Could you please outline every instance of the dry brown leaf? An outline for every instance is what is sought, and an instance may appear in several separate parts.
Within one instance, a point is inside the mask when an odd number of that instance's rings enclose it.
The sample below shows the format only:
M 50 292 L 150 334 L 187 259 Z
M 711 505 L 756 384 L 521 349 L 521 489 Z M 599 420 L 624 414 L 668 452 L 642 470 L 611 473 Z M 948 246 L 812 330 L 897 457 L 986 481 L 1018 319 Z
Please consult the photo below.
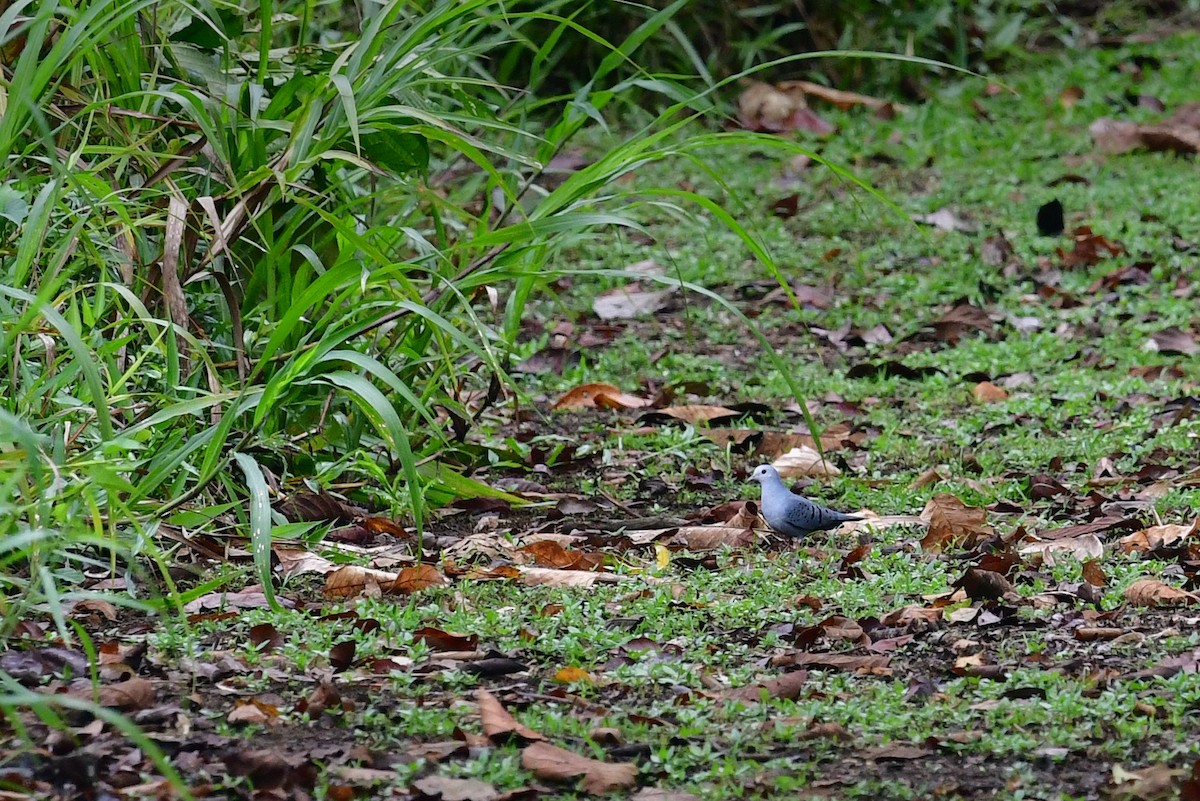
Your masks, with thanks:
M 604 563 L 604 554 L 598 553 L 586 552 L 565 548 L 557 542 L 548 540 L 539 540 L 518 548 L 516 552 L 527 554 L 533 558 L 538 564 L 546 567 L 569 570 L 585 570 L 590 571 L 599 569 Z
M 651 423 L 657 420 L 661 415 L 694 424 L 729 418 L 741 418 L 745 413 L 721 406 L 705 405 L 679 405 L 655 410 L 644 414 L 638 419 L 643 422 Z
M 1134 606 L 1142 606 L 1149 607 L 1179 605 L 1191 603 L 1200 601 L 1200 597 L 1194 594 L 1169 585 L 1155 579 L 1139 579 L 1128 586 L 1124 593 L 1125 599 Z
M 1037 553 L 1048 554 L 1068 554 L 1081 561 L 1101 558 L 1104 553 L 1103 544 L 1095 534 L 1085 534 L 1076 537 L 1044 541 L 1040 540 L 1023 545 L 1018 551 L 1023 555 L 1028 555 Z
M 135 676 L 122 681 L 100 686 L 96 691 L 95 700 L 102 706 L 126 712 L 147 709 L 154 704 L 156 695 L 153 685 L 149 680 Z M 71 695 L 93 701 L 91 686 L 78 692 L 72 691 Z
M 520 577 L 523 583 L 530 586 L 580 587 L 584 588 L 591 587 L 598 583 L 617 583 L 624 579 L 616 574 L 599 573 L 588 571 L 530 567 L 520 567 Z
M 275 705 L 261 701 L 255 697 L 248 699 L 235 699 L 233 708 L 226 717 L 227 723 L 236 724 L 269 725 L 278 721 L 279 711 Z
M 642 408 L 651 405 L 652 401 L 625 393 L 615 386 L 607 383 L 590 383 L 575 387 L 559 398 L 552 406 L 552 410 L 591 408 L 618 408 L 631 409 Z
M 810 653 L 797 651 L 787 657 L 787 662 L 794 665 L 815 668 L 822 668 L 840 670 L 878 672 L 885 670 L 890 664 L 890 658 L 886 656 L 874 655 L 859 656 L 844 654 Z
M 720 447 L 734 446 L 735 452 L 748 452 L 768 458 L 773 459 L 794 448 L 802 447 L 815 448 L 815 443 L 811 435 L 751 429 L 712 429 L 701 431 L 702 435 Z M 844 448 L 851 444 L 849 425 L 838 425 L 829 428 L 822 432 L 820 437 L 821 449 L 825 452 Z
M 1120 539 L 1118 543 L 1122 553 L 1144 552 L 1149 553 L 1165 546 L 1173 545 L 1197 533 L 1200 529 L 1200 517 L 1190 525 L 1177 525 L 1171 524 L 1148 527 Z
M 780 82 L 777 86 L 783 92 L 798 91 L 805 95 L 817 97 L 830 103 L 842 110 L 846 110 L 855 106 L 861 105 L 874 111 L 878 111 L 889 108 L 896 112 L 906 112 L 910 109 L 905 105 L 853 92 L 840 90 L 803 80 Z
M 837 476 L 842 473 L 838 468 L 822 458 L 816 450 L 804 445 L 793 448 L 773 461 L 772 465 L 777 471 L 781 478 L 793 478 L 805 476 Z
M 418 565 L 402 568 L 393 583 L 388 589 L 389 592 L 406 594 L 413 593 L 432 587 L 445 585 L 447 582 L 444 576 L 434 567 L 428 564 L 418 564 Z
M 521 753 L 521 765 L 542 780 L 563 782 L 583 777 L 582 788 L 587 793 L 599 795 L 630 788 L 637 782 L 638 766 L 631 763 L 608 763 L 588 758 L 544 742 L 538 742 L 524 748 Z
M 593 312 L 603 321 L 622 319 L 630 319 L 656 312 L 667 305 L 675 289 L 655 290 L 647 290 L 637 283 L 604 292 L 597 296 L 593 303 Z
M 545 739 L 543 735 L 517 721 L 491 693 L 484 689 L 478 689 L 475 695 L 484 734 L 493 743 L 503 743 L 513 738 L 528 742 L 540 741 Z
M 761 82 L 751 82 L 738 98 L 739 121 L 748 130 L 769 132 L 806 131 L 824 135 L 833 131 L 833 126 L 808 109 L 802 92 L 785 92 L 774 86 Z
M 1102 588 L 1107 586 L 1107 578 L 1103 570 L 1098 561 L 1093 559 L 1084 562 L 1081 568 L 1082 575 L 1085 581 L 1092 586 Z
M 354 565 L 345 565 L 327 574 L 323 592 L 327 598 L 341 598 L 352 597 L 365 593 L 376 596 L 382 594 L 383 588 L 393 586 L 398 577 L 397 573 Z
M 730 700 L 737 700 L 749 703 L 756 703 L 764 699 L 771 699 L 778 698 L 786 700 L 796 699 L 807 680 L 807 671 L 800 670 L 784 674 L 774 679 L 722 692 L 721 697 Z
M 737 548 L 748 547 L 756 542 L 756 535 L 752 529 L 724 526 L 691 526 L 679 528 L 668 544 L 688 550 L 695 551 L 715 550 L 722 547 Z
M 1009 395 L 1007 391 L 989 381 L 984 381 L 976 384 L 972 391 L 975 400 L 980 403 L 994 403 L 1001 402 L 1008 399 Z
M 443 801 L 492 801 L 500 796 L 494 785 L 480 780 L 449 777 L 438 774 L 433 774 L 412 782 L 412 787 L 420 793 L 421 797 Z M 395 776 L 394 771 L 389 771 L 390 775 Z
M 272 550 L 278 559 L 280 574 L 285 578 L 303 574 L 314 573 L 327 574 L 337 569 L 337 565 L 328 559 L 304 549 L 273 545 Z
M 971 507 L 953 495 L 941 493 L 936 495 L 927 503 L 920 516 L 924 520 L 928 521 L 929 531 L 921 541 L 922 549 L 932 552 L 939 552 L 952 545 L 959 545 L 969 548 L 982 539 L 993 535 L 994 531 L 986 522 L 986 509 Z

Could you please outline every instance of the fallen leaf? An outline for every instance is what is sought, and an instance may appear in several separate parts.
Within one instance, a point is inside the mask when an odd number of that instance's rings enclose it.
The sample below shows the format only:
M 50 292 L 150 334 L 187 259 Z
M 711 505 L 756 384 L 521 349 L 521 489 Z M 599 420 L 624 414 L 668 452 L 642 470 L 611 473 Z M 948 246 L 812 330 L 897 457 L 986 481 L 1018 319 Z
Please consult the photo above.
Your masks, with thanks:
M 668 544 L 691 551 L 702 551 L 713 550 L 724 547 L 733 548 L 743 548 L 755 544 L 757 537 L 752 529 L 723 526 L 692 526 L 679 528 Z
M 773 461 L 772 465 L 777 471 L 781 478 L 793 478 L 805 476 L 836 476 L 841 475 L 841 471 L 822 457 L 816 450 L 804 445 L 793 448 Z
M 1107 578 L 1103 570 L 1098 561 L 1093 559 L 1084 562 L 1081 568 L 1081 572 L 1084 579 L 1087 583 L 1095 587 L 1102 588 L 1107 586 Z
M 259 700 L 255 698 L 249 699 L 236 699 L 233 708 L 226 717 L 227 722 L 233 724 L 268 725 L 278 720 L 279 712 L 276 706 Z
M 1140 579 L 1135 581 L 1127 587 L 1124 593 L 1125 599 L 1133 605 L 1151 607 L 1184 604 L 1200 601 L 1200 596 L 1185 591 L 1164 583 L 1155 579 Z
M 664 408 L 644 413 L 637 419 L 641 423 L 649 425 L 663 422 L 667 419 L 680 420 L 691 424 L 712 422 L 718 420 L 731 422 L 736 419 L 744 417 L 746 413 L 720 406 L 702 405 L 682 405 Z
M 630 319 L 642 316 L 658 311 L 667 305 L 675 289 L 647 290 L 637 283 L 600 293 L 593 301 L 593 312 L 603 321 L 622 319 Z
M 832 104 L 842 110 L 847 110 L 853 107 L 860 105 L 877 112 L 886 109 L 890 109 L 895 112 L 908 112 L 908 106 L 853 92 L 840 90 L 820 84 L 799 80 L 781 82 L 776 85 L 781 91 L 788 92 L 798 91 L 807 96 L 814 96 Z
M 326 582 L 323 592 L 327 598 L 342 598 L 351 597 L 366 593 L 376 596 L 382 594 L 384 588 L 393 586 L 398 577 L 398 573 L 355 565 L 346 565 L 326 574 Z
M 543 585 L 557 587 L 591 587 L 598 583 L 616 583 L 625 579 L 621 576 L 613 574 L 606 574 L 589 571 L 531 567 L 521 567 L 519 569 L 520 581 L 529 586 L 538 586 Z
M 890 657 L 879 655 L 868 655 L 860 656 L 844 654 L 833 654 L 802 652 L 795 652 L 788 656 L 786 661 L 790 664 L 804 667 L 854 671 L 867 671 L 871 672 L 886 669 L 890 663 Z
M 537 742 L 524 748 L 521 753 L 521 765 L 542 780 L 566 782 L 583 776 L 582 787 L 586 793 L 600 795 L 632 787 L 637 782 L 638 766 L 631 763 L 608 763 L 588 758 L 544 742 Z
M 102 706 L 126 712 L 147 709 L 155 703 L 156 695 L 153 684 L 149 680 L 134 676 L 122 681 L 100 686 L 95 690 L 95 696 L 90 685 L 86 688 L 78 691 L 72 690 L 69 694 L 89 701 L 94 700 Z
M 652 401 L 624 393 L 614 385 L 603 383 L 590 383 L 573 388 L 563 395 L 550 408 L 556 410 L 588 408 L 622 408 L 629 409 L 642 408 L 651 405 Z
M 499 793 L 492 784 L 479 780 L 448 777 L 437 774 L 433 774 L 412 782 L 411 788 L 417 790 L 419 798 L 444 801 L 493 801 L 499 797 Z
M 434 567 L 428 564 L 418 564 L 418 565 L 402 568 L 388 591 L 397 593 L 410 594 L 432 587 L 445 585 L 447 581 L 443 575 Z
M 727 690 L 721 693 L 721 697 L 730 700 L 737 700 L 750 703 L 756 703 L 765 699 L 778 699 L 791 700 L 797 698 L 807 679 L 807 671 L 800 670 L 784 674 L 777 678 L 739 688 Z
M 1076 537 L 1034 542 L 1021 546 L 1018 552 L 1024 555 L 1039 553 L 1046 554 L 1064 553 L 1068 554 L 1081 561 L 1101 558 L 1104 553 L 1103 544 L 1095 534 L 1086 534 Z
M 1137 552 L 1150 553 L 1163 547 L 1173 545 L 1195 534 L 1200 532 L 1200 517 L 1190 525 L 1181 525 L 1169 524 L 1149 527 L 1121 538 L 1118 542 L 1119 547 L 1122 552 L 1127 554 Z
M 928 521 L 929 531 L 921 541 L 922 549 L 931 552 L 940 552 L 953 545 L 959 545 L 969 549 L 983 539 L 994 535 L 994 531 L 986 522 L 986 509 L 969 506 L 955 496 L 940 492 L 928 501 L 919 518 Z
M 413 631 L 412 636 L 414 642 L 422 642 L 434 651 L 471 651 L 477 648 L 479 639 L 477 635 L 459 634 L 445 631 L 437 628 L 425 626 Z
M 1172 355 L 1192 355 L 1200 351 L 1200 347 L 1191 333 L 1181 330 L 1177 327 L 1169 327 L 1150 336 L 1145 345 L 1145 350 Z
M 980 403 L 995 403 L 1005 401 L 1009 396 L 1007 391 L 989 381 L 984 381 L 975 385 L 971 391 L 976 401 Z
M 502 744 L 514 738 L 526 742 L 540 741 L 545 739 L 543 735 L 518 722 L 491 693 L 483 689 L 478 689 L 475 695 L 484 734 L 493 743 Z

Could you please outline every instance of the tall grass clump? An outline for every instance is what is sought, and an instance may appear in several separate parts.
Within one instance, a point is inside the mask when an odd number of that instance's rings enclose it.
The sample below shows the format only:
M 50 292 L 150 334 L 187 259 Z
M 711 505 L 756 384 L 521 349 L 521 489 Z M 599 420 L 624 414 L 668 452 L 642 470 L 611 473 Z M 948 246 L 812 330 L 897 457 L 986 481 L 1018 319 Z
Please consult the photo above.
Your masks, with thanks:
M 364 4 L 364 16 L 301 0 L 183 3 L 176 0 L 25 0 L 4 9 L 0 206 L 0 463 L 0 555 L 6 602 L 0 609 L 0 640 L 32 616 L 51 621 L 44 634 L 72 640 L 69 608 L 99 581 L 122 603 L 168 609 L 221 583 L 222 575 L 189 590 L 175 588 L 172 557 L 193 535 L 250 537 L 258 578 L 269 594 L 272 539 L 302 532 L 272 510 L 276 500 L 299 489 L 352 485 L 355 500 L 424 528 L 430 510 L 459 497 L 497 493 L 468 474 L 489 456 L 468 434 L 481 411 L 508 391 L 504 368 L 527 302 L 570 267 L 569 249 L 618 226 L 636 227 L 643 207 L 709 215 L 735 232 L 769 272 L 779 272 L 758 239 L 714 200 L 679 188 L 629 189 L 619 180 L 654 160 L 685 159 L 703 168 L 705 150 L 756 136 L 707 132 L 693 121 L 711 112 L 720 84 L 701 68 L 688 75 L 650 73 L 636 65 L 638 48 L 671 31 L 684 0 L 648 13 L 621 39 L 610 41 L 575 21 L 572 3 L 458 0 Z M 539 180 L 550 161 L 584 128 L 605 125 L 625 103 L 658 107 L 647 126 L 613 142 L 598 159 L 553 185 Z M 558 49 L 581 39 L 606 52 L 585 82 L 551 91 Z M 494 71 L 520 61 L 526 82 L 517 88 L 497 79 Z M 763 137 L 763 146 L 797 149 L 795 142 Z

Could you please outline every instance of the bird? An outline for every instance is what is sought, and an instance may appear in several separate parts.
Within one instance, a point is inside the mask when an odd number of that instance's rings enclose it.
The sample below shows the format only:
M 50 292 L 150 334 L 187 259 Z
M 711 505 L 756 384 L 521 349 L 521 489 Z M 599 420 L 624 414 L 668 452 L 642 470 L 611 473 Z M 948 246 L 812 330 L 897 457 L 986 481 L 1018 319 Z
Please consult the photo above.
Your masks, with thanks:
M 761 483 L 762 491 L 761 512 L 769 527 L 776 533 L 797 538 L 803 538 L 815 532 L 830 530 L 845 522 L 857 521 L 863 518 L 829 509 L 792 492 L 785 485 L 774 467 L 764 464 L 755 468 L 749 480 Z

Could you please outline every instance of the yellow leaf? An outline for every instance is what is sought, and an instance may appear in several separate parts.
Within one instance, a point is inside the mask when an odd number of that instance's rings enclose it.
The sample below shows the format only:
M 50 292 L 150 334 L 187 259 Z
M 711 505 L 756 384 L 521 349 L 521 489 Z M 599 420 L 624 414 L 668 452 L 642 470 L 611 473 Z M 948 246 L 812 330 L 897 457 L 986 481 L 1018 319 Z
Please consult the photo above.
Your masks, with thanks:
M 671 554 L 668 548 L 660 544 L 655 544 L 656 561 L 658 569 L 665 570 L 669 567 Z
M 573 666 L 569 666 L 561 669 L 554 675 L 553 680 L 560 683 L 567 683 L 582 682 L 593 683 L 593 678 L 590 673 L 578 667 Z

